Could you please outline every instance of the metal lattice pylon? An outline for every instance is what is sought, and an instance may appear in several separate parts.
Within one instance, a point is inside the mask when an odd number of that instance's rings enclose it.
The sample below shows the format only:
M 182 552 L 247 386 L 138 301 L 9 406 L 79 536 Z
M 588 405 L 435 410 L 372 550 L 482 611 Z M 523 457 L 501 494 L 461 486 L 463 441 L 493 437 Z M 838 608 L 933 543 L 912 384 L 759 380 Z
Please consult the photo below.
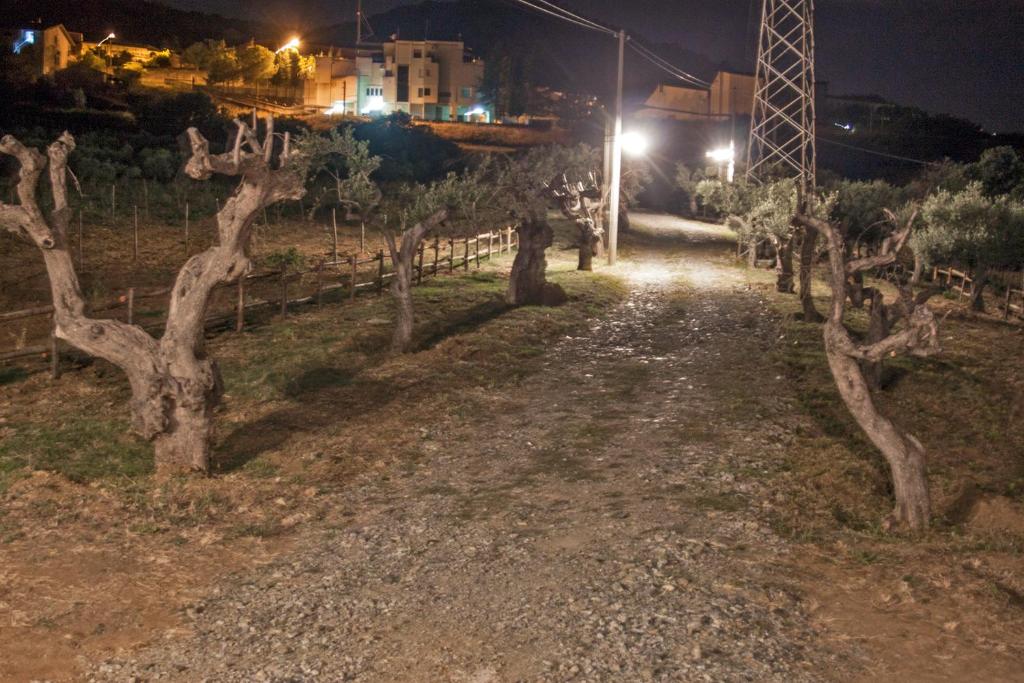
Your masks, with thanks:
M 748 149 L 748 178 L 758 181 L 771 177 L 791 177 L 798 180 L 802 196 L 812 193 L 816 182 L 814 43 L 813 28 L 814 7 L 813 0 L 763 0 L 762 18 L 759 38 L 753 111 Z

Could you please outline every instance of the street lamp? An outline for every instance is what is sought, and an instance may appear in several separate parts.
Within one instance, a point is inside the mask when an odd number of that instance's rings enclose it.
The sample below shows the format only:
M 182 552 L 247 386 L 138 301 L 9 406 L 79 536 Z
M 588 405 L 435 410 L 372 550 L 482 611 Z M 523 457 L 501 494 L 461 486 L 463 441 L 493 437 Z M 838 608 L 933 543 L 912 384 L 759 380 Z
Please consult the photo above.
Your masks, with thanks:
M 625 155 L 636 158 L 644 156 L 647 152 L 650 146 L 650 140 L 644 133 L 640 131 L 633 130 L 622 133 L 622 151 Z
M 294 37 L 275 51 L 278 53 L 288 50 L 297 50 L 300 44 L 300 40 L 298 37 Z
M 96 47 L 98 48 L 108 41 L 108 40 L 116 38 L 115 34 L 112 32 L 103 39 L 98 43 Z
M 735 163 L 735 142 L 731 140 L 729 146 L 714 149 L 707 152 L 706 157 L 718 164 L 720 167 L 727 164 L 727 181 L 731 183 L 734 179 Z

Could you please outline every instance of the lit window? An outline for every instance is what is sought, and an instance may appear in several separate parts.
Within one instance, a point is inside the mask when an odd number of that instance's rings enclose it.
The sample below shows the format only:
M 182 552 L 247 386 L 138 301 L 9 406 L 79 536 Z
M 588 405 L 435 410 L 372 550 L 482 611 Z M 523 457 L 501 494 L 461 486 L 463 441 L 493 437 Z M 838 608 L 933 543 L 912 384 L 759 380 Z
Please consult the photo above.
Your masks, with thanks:
M 473 97 L 473 87 L 462 87 L 460 90 L 460 97 L 468 99 Z

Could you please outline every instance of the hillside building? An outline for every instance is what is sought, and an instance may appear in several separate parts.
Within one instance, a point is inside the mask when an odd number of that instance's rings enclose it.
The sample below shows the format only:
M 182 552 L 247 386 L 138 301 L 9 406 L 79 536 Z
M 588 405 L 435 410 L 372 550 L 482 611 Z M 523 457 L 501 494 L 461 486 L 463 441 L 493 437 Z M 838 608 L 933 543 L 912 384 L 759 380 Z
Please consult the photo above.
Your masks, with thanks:
M 716 75 L 709 88 L 671 84 L 662 84 L 656 87 L 635 116 L 641 118 L 689 121 L 726 120 L 735 117 L 749 117 L 752 113 L 755 82 L 755 75 L 720 70 Z
M 389 114 L 403 111 L 414 117 L 434 121 L 469 121 L 490 122 L 493 114 L 481 98 L 480 89 L 484 66 L 483 62 L 467 51 L 462 41 L 423 41 L 393 40 L 375 49 L 335 50 L 317 56 L 314 76 L 305 86 L 305 104 L 329 114 Z

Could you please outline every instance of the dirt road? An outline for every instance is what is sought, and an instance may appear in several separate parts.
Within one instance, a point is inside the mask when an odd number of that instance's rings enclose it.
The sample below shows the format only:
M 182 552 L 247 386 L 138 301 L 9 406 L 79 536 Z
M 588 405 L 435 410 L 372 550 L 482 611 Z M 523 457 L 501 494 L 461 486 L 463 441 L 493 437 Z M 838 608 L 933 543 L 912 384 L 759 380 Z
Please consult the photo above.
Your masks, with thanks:
M 260 681 L 529 681 L 834 680 L 858 669 L 860 654 L 812 626 L 791 571 L 792 547 L 767 527 L 764 509 L 773 499 L 758 473 L 771 467 L 785 440 L 766 404 L 784 410 L 787 398 L 781 379 L 765 373 L 764 353 L 777 338 L 776 324 L 729 258 L 730 245 L 713 228 L 655 216 L 637 216 L 638 234 L 628 240 L 620 270 L 631 291 L 625 304 L 594 321 L 586 335 L 562 340 L 545 355 L 545 369 L 510 388 L 476 390 L 473 398 L 493 419 L 446 417 L 421 430 L 416 464 L 396 472 L 377 473 L 331 496 L 329 517 L 309 526 L 294 551 L 270 566 L 236 577 L 188 612 L 192 631 L 93 669 L 93 679 Z M 753 393 L 778 393 L 771 402 L 751 400 Z

